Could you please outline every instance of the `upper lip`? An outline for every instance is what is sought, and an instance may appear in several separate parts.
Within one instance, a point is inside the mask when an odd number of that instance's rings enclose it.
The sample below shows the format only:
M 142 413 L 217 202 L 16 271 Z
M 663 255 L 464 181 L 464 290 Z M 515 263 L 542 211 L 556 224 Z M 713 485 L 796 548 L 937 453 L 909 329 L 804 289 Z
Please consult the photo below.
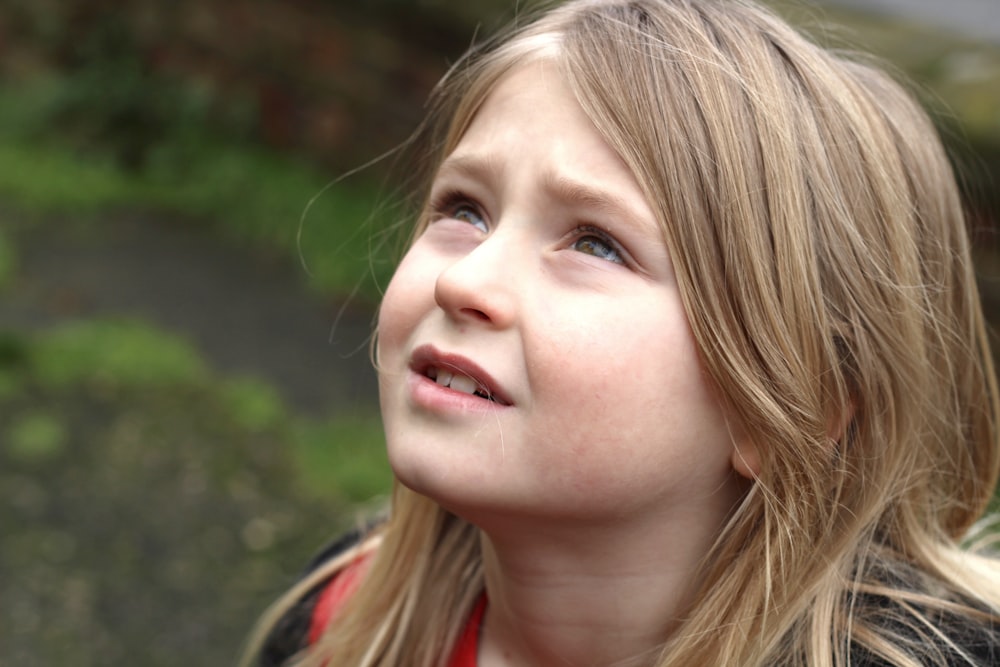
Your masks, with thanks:
M 473 361 L 461 355 L 442 352 L 431 345 L 421 345 L 413 351 L 410 362 L 410 367 L 413 372 L 426 376 L 431 367 L 464 375 L 474 380 L 482 391 L 495 402 L 501 405 L 512 405 L 512 401 L 502 387 L 492 376 Z

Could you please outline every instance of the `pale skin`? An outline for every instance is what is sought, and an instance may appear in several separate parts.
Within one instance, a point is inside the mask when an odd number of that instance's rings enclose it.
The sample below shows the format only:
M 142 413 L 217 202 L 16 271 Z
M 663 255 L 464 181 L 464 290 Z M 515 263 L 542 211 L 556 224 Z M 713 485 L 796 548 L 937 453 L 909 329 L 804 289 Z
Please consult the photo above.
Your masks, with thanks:
M 383 414 L 391 463 L 400 481 L 477 525 L 482 533 L 488 606 L 480 642 L 479 667 L 605 666 L 650 656 L 667 638 L 687 609 L 703 559 L 745 491 L 757 457 L 719 401 L 700 364 L 659 224 L 635 179 L 587 117 L 555 66 L 543 61 L 518 67 L 497 85 L 440 171 L 432 189 L 431 221 L 403 261 L 386 294 L 380 315 L 378 355 Z

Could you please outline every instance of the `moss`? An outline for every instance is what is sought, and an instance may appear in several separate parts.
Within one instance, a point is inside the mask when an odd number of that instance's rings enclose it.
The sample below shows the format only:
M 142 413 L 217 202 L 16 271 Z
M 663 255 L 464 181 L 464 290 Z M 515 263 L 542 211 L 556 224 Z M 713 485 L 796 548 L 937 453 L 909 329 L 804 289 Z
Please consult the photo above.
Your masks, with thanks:
M 64 451 L 68 439 L 65 424 L 54 414 L 42 411 L 33 411 L 18 415 L 8 425 L 6 436 L 8 454 L 13 460 L 29 464 L 54 458 Z
M 177 336 L 167 334 L 149 325 L 131 321 L 85 321 L 61 326 L 43 336 L 31 350 L 31 363 L 36 379 L 44 386 L 59 387 L 84 382 L 103 382 L 127 386 L 157 386 L 196 381 L 205 377 L 207 371 L 201 358 L 192 346 Z

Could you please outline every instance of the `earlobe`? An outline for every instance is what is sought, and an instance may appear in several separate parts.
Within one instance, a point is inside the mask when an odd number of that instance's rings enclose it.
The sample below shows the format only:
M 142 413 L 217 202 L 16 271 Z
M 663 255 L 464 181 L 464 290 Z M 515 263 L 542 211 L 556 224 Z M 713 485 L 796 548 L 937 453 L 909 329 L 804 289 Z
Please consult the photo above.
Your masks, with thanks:
M 826 436 L 834 443 L 840 443 L 846 434 L 855 416 L 855 406 L 852 400 L 842 414 L 828 420 Z
M 759 476 L 761 468 L 760 453 L 757 445 L 748 439 L 743 439 L 734 445 L 731 460 L 732 467 L 738 474 L 747 479 L 754 480 Z
M 736 473 L 748 480 L 753 481 L 759 477 L 761 470 L 761 454 L 759 446 L 748 434 L 748 430 L 742 422 L 730 416 L 727 420 L 732 444 L 732 451 L 730 457 L 731 466 Z

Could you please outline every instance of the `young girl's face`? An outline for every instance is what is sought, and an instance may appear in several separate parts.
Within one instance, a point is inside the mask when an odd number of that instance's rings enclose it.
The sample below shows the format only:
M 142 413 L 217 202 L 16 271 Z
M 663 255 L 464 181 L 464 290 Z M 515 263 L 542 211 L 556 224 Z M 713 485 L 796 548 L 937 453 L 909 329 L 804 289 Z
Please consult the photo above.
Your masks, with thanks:
M 646 517 L 678 509 L 699 522 L 702 511 L 729 512 L 738 490 L 732 466 L 733 440 L 726 417 L 701 369 L 660 228 L 634 177 L 588 119 L 554 65 L 534 62 L 507 75 L 490 95 L 453 152 L 445 159 L 433 183 L 429 224 L 406 255 L 387 290 L 380 313 L 378 356 L 382 406 L 391 465 L 402 482 L 466 517 L 498 514 L 592 520 Z

